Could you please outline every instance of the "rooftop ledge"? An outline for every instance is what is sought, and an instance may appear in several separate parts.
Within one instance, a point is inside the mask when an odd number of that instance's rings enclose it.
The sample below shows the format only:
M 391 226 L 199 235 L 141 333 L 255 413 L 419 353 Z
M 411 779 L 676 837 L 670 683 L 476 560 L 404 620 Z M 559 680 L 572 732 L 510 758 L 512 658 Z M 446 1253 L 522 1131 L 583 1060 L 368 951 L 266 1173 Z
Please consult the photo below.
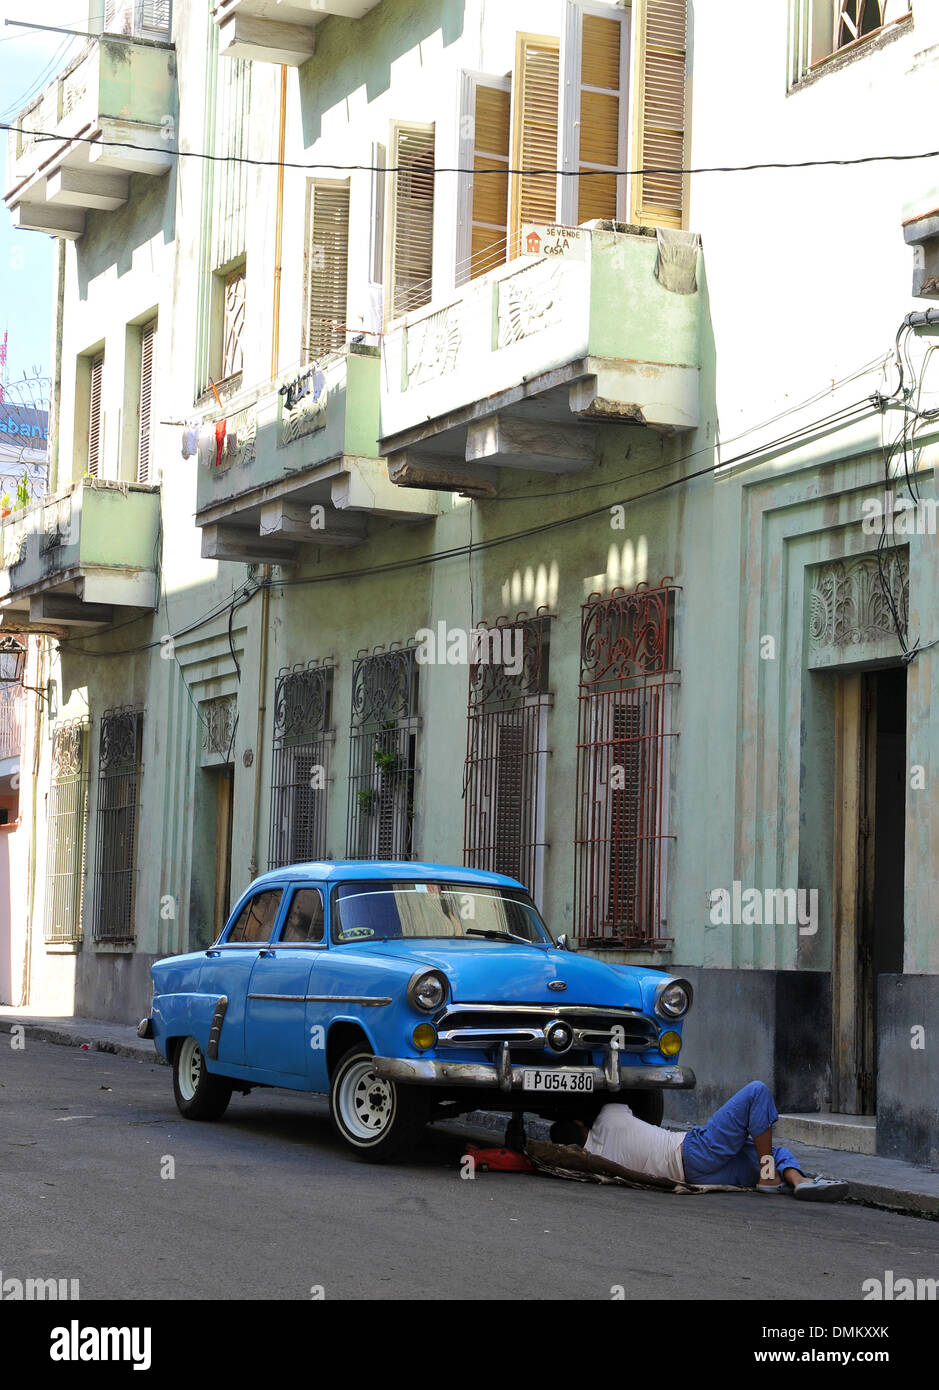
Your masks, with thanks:
M 380 451 L 387 458 L 390 478 L 400 486 L 437 487 L 479 496 L 495 495 L 499 466 L 563 473 L 585 469 L 595 462 L 598 430 L 604 422 L 642 426 L 670 435 L 698 425 L 700 289 L 681 294 L 665 288 L 656 276 L 658 250 L 655 234 L 635 226 L 623 231 L 601 223 L 575 229 L 535 228 L 525 238 L 534 251 L 470 282 L 445 302 L 430 305 L 391 325 L 382 342 Z
M 177 101 L 175 52 L 170 44 L 152 39 L 102 36 L 50 83 L 39 98 L 17 116 L 8 137 L 7 184 L 4 200 L 16 226 L 74 240 L 84 233 L 87 210 L 114 210 L 127 202 L 129 174 L 164 175 L 171 166 L 175 154 Z
M 202 529 L 202 557 L 251 563 L 293 564 L 312 546 L 351 546 L 366 539 L 369 516 L 394 521 L 420 521 L 437 514 L 436 496 L 431 492 L 404 494 L 389 481 L 385 464 L 378 454 L 379 350 L 364 343 L 350 343 L 346 349 L 252 390 L 243 390 L 225 400 L 226 444 L 219 463 L 213 442 L 218 406 L 203 423 L 199 453 L 196 524 Z
M 380 0 L 236 0 L 235 0 L 220 0 L 213 12 L 219 31 L 219 52 L 225 56 L 265 61 L 288 66 L 299 66 L 313 56 L 315 45 L 314 27 L 331 15 L 357 20 L 376 7 Z
M 158 595 L 157 571 L 160 528 L 160 488 L 87 478 L 0 521 L 0 612 L 3 629 L 42 632 L 58 632 L 104 625 L 113 621 L 116 608 L 155 609 Z

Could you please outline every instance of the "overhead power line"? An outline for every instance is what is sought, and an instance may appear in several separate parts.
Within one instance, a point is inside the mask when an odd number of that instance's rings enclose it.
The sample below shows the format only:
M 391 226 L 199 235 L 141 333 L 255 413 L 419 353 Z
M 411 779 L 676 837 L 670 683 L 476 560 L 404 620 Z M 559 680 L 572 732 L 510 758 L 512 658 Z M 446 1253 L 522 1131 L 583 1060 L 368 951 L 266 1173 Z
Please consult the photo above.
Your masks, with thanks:
M 849 167 L 877 163 L 913 161 L 939 157 L 938 149 L 911 153 L 894 153 L 796 161 L 767 161 L 737 165 L 697 166 L 684 167 L 655 165 L 626 169 L 565 169 L 543 166 L 528 168 L 475 168 L 468 166 L 419 166 L 423 174 L 461 174 L 511 176 L 557 176 L 572 179 L 615 176 L 632 177 L 654 174 L 691 175 L 834 167 Z M 0 123 L 0 129 L 34 137 L 38 142 L 87 143 L 102 147 L 126 148 L 145 152 L 172 153 L 181 158 L 194 158 L 217 163 L 238 163 L 257 167 L 293 169 L 305 171 L 360 172 L 389 174 L 413 171 L 415 164 L 393 165 L 289 161 L 229 153 L 221 154 L 185 149 L 167 149 L 167 143 L 150 146 L 129 142 L 88 136 L 51 134 L 46 131 L 29 129 L 13 124 Z

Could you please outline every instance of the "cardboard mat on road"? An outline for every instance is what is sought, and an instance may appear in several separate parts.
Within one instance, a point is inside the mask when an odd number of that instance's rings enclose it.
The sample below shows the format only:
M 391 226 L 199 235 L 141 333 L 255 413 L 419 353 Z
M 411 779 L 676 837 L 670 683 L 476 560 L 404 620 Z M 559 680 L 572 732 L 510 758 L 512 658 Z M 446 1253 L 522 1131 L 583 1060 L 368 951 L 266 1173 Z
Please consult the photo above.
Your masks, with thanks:
M 738 1192 L 753 1190 L 730 1185 L 678 1183 L 630 1170 L 574 1145 L 559 1145 L 541 1141 L 531 1141 L 526 1146 L 525 1151 L 537 1171 L 546 1175 L 578 1181 L 620 1185 L 633 1188 L 684 1195 L 723 1191 Z

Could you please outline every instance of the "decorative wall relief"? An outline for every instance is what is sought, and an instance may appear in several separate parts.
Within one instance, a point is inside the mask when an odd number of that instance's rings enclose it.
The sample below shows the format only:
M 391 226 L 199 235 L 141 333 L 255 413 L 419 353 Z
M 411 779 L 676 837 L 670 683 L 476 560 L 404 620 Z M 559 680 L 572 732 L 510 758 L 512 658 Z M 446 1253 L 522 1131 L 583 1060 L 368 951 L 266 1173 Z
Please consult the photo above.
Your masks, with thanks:
M 810 664 L 823 664 L 852 659 L 845 649 L 871 643 L 896 643 L 898 624 L 905 637 L 908 618 L 909 590 L 909 561 L 907 548 L 899 548 L 883 553 L 826 562 L 815 567 L 810 575 L 809 604 L 809 630 Z
M 280 388 L 280 418 L 279 447 L 284 446 L 303 436 L 316 432 L 325 426 L 328 394 L 323 371 L 314 365 L 292 381 Z
M 407 328 L 406 355 L 407 388 L 423 385 L 453 371 L 456 367 L 462 342 L 461 304 L 448 306 Z
M 561 323 L 563 308 L 561 289 L 563 274 L 562 267 L 558 260 L 537 261 L 521 271 L 498 282 L 498 347 L 502 348 Z
M 202 740 L 202 766 L 209 765 L 220 762 L 227 763 L 230 759 L 237 719 L 237 697 L 233 695 L 203 702 L 199 708 L 203 727 Z

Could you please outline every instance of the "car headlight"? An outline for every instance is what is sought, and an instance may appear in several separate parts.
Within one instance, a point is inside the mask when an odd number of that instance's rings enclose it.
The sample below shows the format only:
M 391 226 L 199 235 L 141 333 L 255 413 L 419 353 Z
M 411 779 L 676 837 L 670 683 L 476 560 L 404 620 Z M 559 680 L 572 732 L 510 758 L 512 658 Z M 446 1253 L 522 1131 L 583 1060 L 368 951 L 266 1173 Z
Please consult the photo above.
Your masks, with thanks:
M 448 988 L 446 977 L 435 971 L 425 971 L 414 975 L 409 983 L 407 993 L 408 1002 L 415 1008 L 425 1012 L 433 1012 L 441 1006 L 447 998 Z
M 687 980 L 679 979 L 667 979 L 659 984 L 655 993 L 654 1010 L 659 1016 L 671 1020 L 682 1018 L 689 1011 L 693 1000 L 693 988 Z

